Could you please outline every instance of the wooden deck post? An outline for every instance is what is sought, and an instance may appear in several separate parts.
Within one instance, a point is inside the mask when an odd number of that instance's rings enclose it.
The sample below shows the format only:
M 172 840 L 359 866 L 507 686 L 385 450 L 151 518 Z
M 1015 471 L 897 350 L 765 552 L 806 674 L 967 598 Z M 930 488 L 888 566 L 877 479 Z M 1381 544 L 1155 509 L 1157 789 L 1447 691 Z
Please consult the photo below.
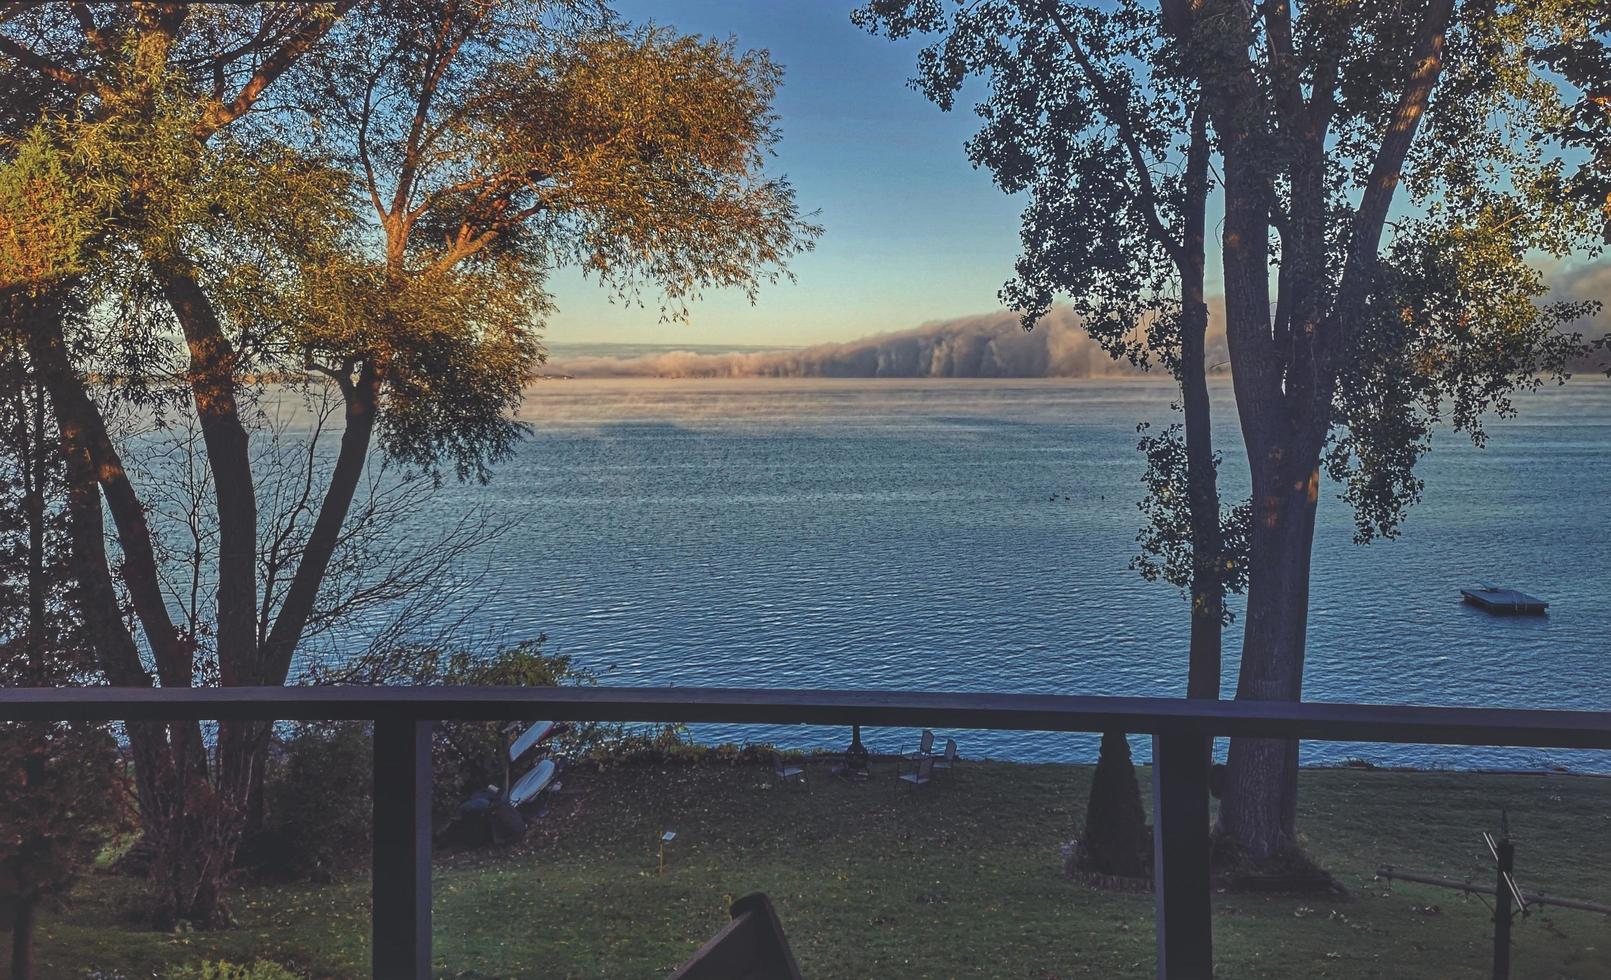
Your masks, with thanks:
M 1213 976 L 1210 886 L 1209 787 L 1210 748 L 1208 739 L 1197 735 L 1155 735 L 1153 739 L 1154 825 L 1154 869 L 1157 951 L 1157 975 L 1163 980 L 1205 980 Z
M 427 980 L 431 970 L 431 808 L 432 772 L 430 759 L 432 722 L 382 718 L 374 723 L 373 774 L 372 970 L 376 980 Z

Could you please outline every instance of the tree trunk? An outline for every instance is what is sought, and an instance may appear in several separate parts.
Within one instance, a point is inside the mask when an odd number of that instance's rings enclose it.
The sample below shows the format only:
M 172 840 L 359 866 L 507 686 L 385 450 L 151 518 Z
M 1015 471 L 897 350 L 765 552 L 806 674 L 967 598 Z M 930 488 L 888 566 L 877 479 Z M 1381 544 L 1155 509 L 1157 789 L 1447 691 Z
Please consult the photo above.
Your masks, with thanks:
M 1304 444 L 1310 440 L 1290 440 L 1267 451 L 1255 479 L 1255 506 L 1249 586 L 1241 670 L 1237 690 L 1237 700 L 1300 701 L 1306 639 L 1310 568 L 1319 479 L 1317 453 Z M 1257 862 L 1296 849 L 1296 787 L 1298 748 L 1296 740 L 1232 739 L 1218 828 L 1244 858 Z
M 126 626 L 107 551 L 102 502 L 113 516 L 124 555 L 122 575 L 154 652 L 163 686 L 190 686 L 192 665 L 188 646 L 179 642 L 158 587 L 154 551 L 144 513 L 98 409 L 67 357 L 59 307 L 46 300 L 35 309 L 30 326 L 30 355 L 47 387 L 65 458 L 70 535 L 78 602 L 98 663 L 113 685 L 151 687 L 152 679 L 143 666 L 138 646 Z M 164 924 L 179 918 L 215 925 L 223 918 L 215 899 L 233 852 L 230 831 L 235 825 L 230 809 L 221 806 L 210 782 L 208 761 L 199 723 L 130 722 L 127 726 L 134 762 L 144 832 L 157 847 L 155 919 Z M 202 887 L 209 875 L 217 881 Z
M 1187 696 L 1191 698 L 1214 699 L 1220 698 L 1224 601 L 1220 507 L 1212 449 L 1210 410 L 1203 365 L 1203 347 L 1207 313 L 1206 306 L 1189 315 L 1200 324 L 1187 324 L 1182 333 L 1182 384 L 1187 464 L 1187 490 L 1192 539 L 1193 572 L 1190 585 L 1191 617 Z
M 1180 316 L 1180 377 L 1187 463 L 1187 496 L 1192 539 L 1191 621 L 1187 693 L 1190 698 L 1219 699 L 1222 673 L 1222 637 L 1224 605 L 1223 549 L 1219 498 L 1212 440 L 1211 409 L 1206 379 L 1205 345 L 1208 316 L 1205 281 L 1205 238 L 1209 151 L 1206 110 L 1201 106 L 1193 113 L 1191 142 L 1188 150 L 1181 267 L 1182 305 Z
M 37 908 L 37 899 L 29 894 L 17 899 L 12 925 L 11 980 L 32 980 L 34 975 L 33 942 Z
M 258 656 L 256 632 L 257 594 L 257 509 L 248 438 L 236 398 L 237 365 L 235 352 L 211 303 L 191 271 L 184 269 L 167 273 L 163 287 L 184 333 L 190 353 L 190 384 L 212 476 L 219 532 L 216 603 L 216 638 L 220 680 L 225 686 L 264 684 Z

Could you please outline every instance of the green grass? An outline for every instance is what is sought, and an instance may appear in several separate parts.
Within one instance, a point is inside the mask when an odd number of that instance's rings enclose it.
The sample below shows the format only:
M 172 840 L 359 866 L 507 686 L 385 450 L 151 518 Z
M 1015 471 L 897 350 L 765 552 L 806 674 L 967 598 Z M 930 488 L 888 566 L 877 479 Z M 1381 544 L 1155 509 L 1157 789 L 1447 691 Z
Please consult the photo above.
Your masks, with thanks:
M 729 899 L 758 888 L 772 897 L 807 977 L 1145 977 L 1154 974 L 1151 896 L 1097 890 L 1062 877 L 1060 851 L 1086 798 L 1088 767 L 966 763 L 957 771 L 918 791 L 892 779 L 885 764 L 867 785 L 844 784 L 812 765 L 805 786 L 773 786 L 765 769 L 714 764 L 570 772 L 549 816 L 520 847 L 442 856 L 435 874 L 435 946 L 439 975 L 451 977 L 653 977 L 675 966 L 724 923 Z M 1301 827 L 1308 851 L 1351 889 L 1348 898 L 1215 895 L 1215 953 L 1220 977 L 1481 977 L 1489 969 L 1491 922 L 1482 901 L 1439 888 L 1372 881 L 1378 864 L 1486 882 L 1492 869 L 1479 831 L 1496 828 L 1500 806 L 1509 810 L 1523 886 L 1611 903 L 1611 779 L 1330 770 L 1303 773 Z M 171 936 L 141 931 L 139 883 L 96 875 L 86 880 L 68 909 L 42 921 L 41 976 L 80 977 L 90 966 L 115 969 L 132 978 L 200 958 L 273 958 L 320 977 L 364 976 L 368 957 L 367 880 L 356 879 L 322 887 L 242 887 L 233 905 L 242 928 L 224 933 Z M 1611 920 L 1590 913 L 1541 908 L 1515 929 L 1515 977 L 1611 977 Z M 655 838 L 665 829 L 677 830 L 664 877 L 656 875 Z

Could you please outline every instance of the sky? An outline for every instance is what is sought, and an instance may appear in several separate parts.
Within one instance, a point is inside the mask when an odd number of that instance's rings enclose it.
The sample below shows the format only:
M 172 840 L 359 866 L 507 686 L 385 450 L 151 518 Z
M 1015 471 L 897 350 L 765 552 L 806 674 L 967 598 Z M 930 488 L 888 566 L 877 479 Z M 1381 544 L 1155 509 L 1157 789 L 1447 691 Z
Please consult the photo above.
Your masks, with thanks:
M 560 309 L 549 321 L 545 339 L 550 345 L 614 343 L 794 346 L 851 339 L 934 320 L 1000 309 L 997 290 L 1013 272 L 1021 198 L 1009 197 L 968 162 L 963 144 L 977 127 L 971 99 L 945 114 L 908 85 L 921 43 L 869 35 L 849 22 L 854 3 L 837 0 L 624 0 L 613 6 L 633 23 L 655 22 L 690 33 L 736 38 L 742 48 L 766 48 L 786 71 L 776 103 L 783 133 L 772 168 L 792 180 L 800 207 L 826 228 L 815 249 L 790 263 L 798 282 L 765 287 L 754 306 L 737 292 L 713 293 L 693 308 L 688 323 L 661 323 L 658 309 L 612 306 L 609 295 L 574 269 L 555 272 L 548 285 Z
M 1013 270 L 1023 197 L 1006 195 L 968 161 L 964 145 L 980 122 L 972 109 L 983 92 L 979 82 L 965 90 L 951 113 L 942 112 L 909 85 L 923 39 L 892 40 L 864 32 L 849 21 L 860 0 L 616 0 L 613 7 L 629 22 L 661 24 L 686 33 L 735 38 L 742 49 L 766 48 L 786 72 L 775 103 L 782 135 L 771 170 L 792 180 L 800 208 L 826 229 L 813 250 L 790 262 L 797 280 L 764 287 L 753 307 L 739 291 L 716 291 L 692 307 L 688 322 L 664 322 L 650 295 L 647 308 L 614 304 L 609 293 L 574 269 L 556 270 L 547 283 L 559 310 L 548 319 L 544 340 L 553 349 L 604 343 L 655 345 L 782 348 L 843 341 L 1001 310 L 998 291 Z M 1576 289 L 1581 272 L 1603 273 L 1600 262 L 1581 270 L 1554 262 L 1549 279 Z M 1210 262 L 1208 291 L 1219 290 L 1217 263 Z M 1595 282 L 1593 296 L 1611 300 L 1611 287 Z

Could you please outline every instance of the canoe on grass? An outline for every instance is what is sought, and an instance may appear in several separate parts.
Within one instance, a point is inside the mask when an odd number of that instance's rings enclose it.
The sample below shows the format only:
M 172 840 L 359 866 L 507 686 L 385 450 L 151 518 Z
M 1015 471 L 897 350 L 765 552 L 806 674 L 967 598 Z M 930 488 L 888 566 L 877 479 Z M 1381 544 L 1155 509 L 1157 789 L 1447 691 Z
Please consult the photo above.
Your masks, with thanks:
M 510 745 L 509 752 L 510 761 L 515 761 L 529 749 L 543 741 L 557 732 L 559 727 L 557 723 L 552 721 L 540 721 L 533 724 L 528 728 Z
M 551 783 L 557 771 L 554 761 L 545 759 L 540 762 L 518 780 L 509 791 L 509 802 L 516 807 L 521 806 L 533 799 Z

